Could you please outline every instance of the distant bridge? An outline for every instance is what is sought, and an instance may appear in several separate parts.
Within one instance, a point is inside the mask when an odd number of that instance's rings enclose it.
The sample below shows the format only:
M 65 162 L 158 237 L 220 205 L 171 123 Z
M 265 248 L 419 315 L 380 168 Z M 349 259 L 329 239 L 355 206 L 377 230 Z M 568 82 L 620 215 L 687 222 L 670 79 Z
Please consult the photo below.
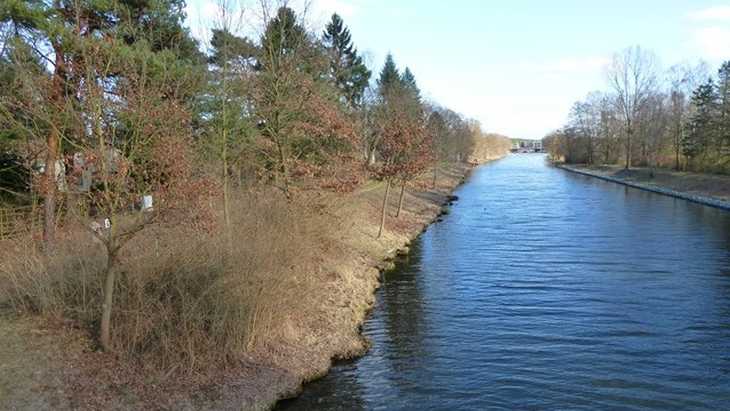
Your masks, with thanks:
M 516 139 L 512 139 L 512 143 L 511 152 L 516 153 L 524 153 L 545 152 L 542 142 L 542 140 L 534 140 Z

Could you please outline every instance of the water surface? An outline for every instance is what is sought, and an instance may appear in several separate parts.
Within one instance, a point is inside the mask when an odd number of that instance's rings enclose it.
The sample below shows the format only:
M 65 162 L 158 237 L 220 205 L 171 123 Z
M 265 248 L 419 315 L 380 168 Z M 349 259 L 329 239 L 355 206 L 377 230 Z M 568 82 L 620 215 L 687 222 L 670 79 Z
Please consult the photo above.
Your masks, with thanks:
M 594 409 L 617 410 L 730 409 L 730 213 L 548 167 L 542 155 L 516 155 L 480 168 L 457 193 L 461 198 L 443 222 L 433 225 L 415 243 L 408 261 L 386 275 L 373 315 L 364 323 L 364 334 L 373 341 L 372 349 L 361 359 L 336 366 L 326 378 L 308 385 L 300 398 L 280 405 L 281 410 L 518 409 L 552 410 Z

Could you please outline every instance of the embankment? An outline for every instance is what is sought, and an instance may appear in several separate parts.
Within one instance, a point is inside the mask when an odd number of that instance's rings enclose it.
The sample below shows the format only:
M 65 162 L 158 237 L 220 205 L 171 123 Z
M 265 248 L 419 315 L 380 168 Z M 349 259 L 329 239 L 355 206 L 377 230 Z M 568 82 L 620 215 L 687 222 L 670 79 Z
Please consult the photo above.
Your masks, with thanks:
M 392 268 L 394 258 L 400 253 L 407 253 L 410 242 L 441 214 L 444 206 L 448 205 L 451 192 L 466 179 L 474 166 L 460 165 L 440 170 L 435 188 L 431 187 L 432 177 L 427 175 L 412 188 L 406 191 L 404 210 L 397 219 L 395 215 L 400 187 L 392 188 L 385 233 L 380 239 L 376 238 L 385 184 L 373 182 L 332 206 L 331 211 L 341 224 L 336 240 L 341 246 L 336 254 L 328 255 L 320 265 L 322 271 L 312 274 L 318 279 L 311 283 L 312 287 L 302 293 L 304 311 L 292 312 L 292 323 L 288 326 L 297 337 L 294 345 L 278 345 L 281 355 L 269 356 L 269 365 L 279 369 L 285 377 L 268 383 L 273 389 L 267 392 L 257 392 L 250 398 L 243 399 L 244 408 L 265 409 L 274 405 L 278 400 L 295 396 L 300 392 L 304 383 L 325 376 L 334 360 L 351 358 L 365 354 L 369 344 L 360 333 L 362 323 L 374 304 L 375 291 L 380 285 L 382 271 Z M 226 406 L 239 402 L 230 399 L 223 402 Z
M 730 211 L 730 177 L 661 170 L 652 170 L 644 168 L 625 170 L 618 167 L 589 167 L 573 165 L 556 165 L 560 168 L 572 172 L 639 189 L 690 201 L 708 206 Z
M 361 335 L 360 328 L 366 316 L 373 306 L 382 271 L 390 268 L 397 254 L 407 252 L 411 241 L 439 216 L 455 188 L 464 181 L 474 166 L 461 164 L 441 168 L 434 186 L 432 173 L 428 173 L 405 189 L 403 212 L 396 218 L 400 187 L 393 186 L 389 199 L 386 229 L 381 238 L 377 237 L 385 185 L 373 180 L 349 194 L 316 193 L 302 207 L 317 207 L 317 218 L 301 224 L 325 224 L 320 237 L 308 239 L 307 250 L 290 270 L 293 275 L 268 283 L 264 305 L 275 308 L 264 312 L 257 330 L 256 342 L 238 367 L 224 371 L 204 383 L 150 379 L 135 370 L 126 372 L 132 377 L 118 377 L 126 365 L 94 349 L 92 340 L 82 333 L 61 324 L 60 331 L 39 320 L 0 315 L 0 371 L 0 408 L 67 409 L 229 409 L 262 410 L 272 408 L 278 400 L 296 396 L 304 384 L 327 373 L 333 361 L 363 355 L 369 344 Z M 131 381 L 144 381 L 140 392 Z

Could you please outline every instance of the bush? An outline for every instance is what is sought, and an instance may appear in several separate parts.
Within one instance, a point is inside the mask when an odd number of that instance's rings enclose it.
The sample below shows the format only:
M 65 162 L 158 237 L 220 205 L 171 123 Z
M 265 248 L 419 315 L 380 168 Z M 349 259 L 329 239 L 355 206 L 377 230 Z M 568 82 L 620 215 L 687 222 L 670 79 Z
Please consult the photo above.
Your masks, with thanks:
M 229 364 L 267 336 L 274 322 L 277 302 L 273 298 L 293 273 L 294 266 L 310 251 L 301 246 L 311 244 L 319 226 L 314 215 L 304 215 L 302 209 L 286 202 L 281 195 L 259 194 L 239 195 L 233 205 L 231 247 L 223 230 L 204 235 L 181 227 L 174 230 L 151 226 L 141 233 L 136 243 L 127 245 L 121 257 L 113 313 L 112 343 L 116 354 L 165 370 L 181 367 L 187 370 Z M 80 229 L 66 236 L 52 255 L 45 256 L 28 237 L 9 242 L 0 256 L 0 302 L 20 314 L 38 314 L 46 317 L 70 319 L 94 335 L 100 318 L 105 260 L 102 246 Z

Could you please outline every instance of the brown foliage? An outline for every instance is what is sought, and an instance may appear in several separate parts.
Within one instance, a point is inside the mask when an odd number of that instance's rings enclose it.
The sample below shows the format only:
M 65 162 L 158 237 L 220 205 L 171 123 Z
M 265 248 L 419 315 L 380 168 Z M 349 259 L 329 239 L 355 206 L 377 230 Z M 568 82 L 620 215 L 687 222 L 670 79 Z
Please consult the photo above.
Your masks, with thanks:
M 239 193 L 233 203 L 233 250 L 226 246 L 228 240 L 222 231 L 202 232 L 185 224 L 174 227 L 159 222 L 151 225 L 122 251 L 118 268 L 115 308 L 112 315 L 112 344 L 115 353 L 125 359 L 139 362 L 160 370 L 194 371 L 232 364 L 260 341 L 266 340 L 268 331 L 277 317 L 277 307 L 270 305 L 273 295 L 282 293 L 293 275 L 302 274 L 292 270 L 313 255 L 310 247 L 317 243 L 321 224 L 305 210 L 270 192 Z M 25 237 L 9 242 L 0 253 L 0 304 L 7 304 L 17 313 L 40 314 L 48 318 L 68 318 L 95 336 L 103 298 L 105 254 L 97 240 L 81 227 L 65 231 L 56 254 L 46 256 Z
M 414 109 L 412 101 L 406 95 L 393 94 L 380 106 L 378 118 L 378 132 L 381 136 L 378 148 L 383 161 L 377 169 L 377 173 L 381 178 L 388 179 L 396 178 L 405 181 L 412 179 L 425 170 L 432 160 L 432 151 L 431 147 L 432 135 L 428 131 L 422 117 L 420 106 Z

